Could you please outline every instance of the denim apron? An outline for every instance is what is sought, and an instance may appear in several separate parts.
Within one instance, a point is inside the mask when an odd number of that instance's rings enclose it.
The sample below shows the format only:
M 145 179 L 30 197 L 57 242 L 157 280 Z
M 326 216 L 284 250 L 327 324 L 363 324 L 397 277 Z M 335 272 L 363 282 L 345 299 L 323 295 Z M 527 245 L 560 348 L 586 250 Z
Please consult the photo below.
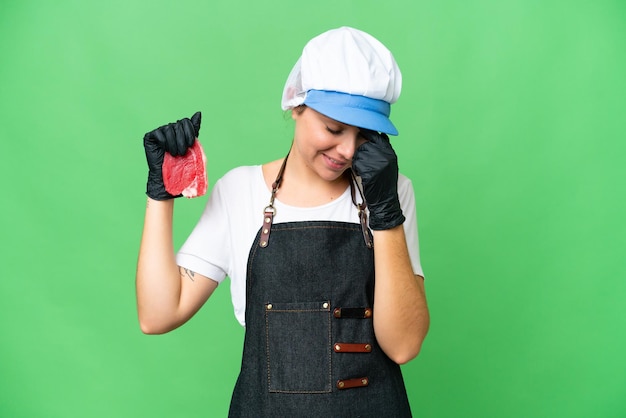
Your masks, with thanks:
M 410 417 L 411 414 L 400 367 L 385 355 L 377 343 L 373 330 L 374 262 L 370 236 L 362 217 L 362 224 L 328 221 L 290 222 L 273 224 L 273 196 L 278 188 L 285 163 L 274 185 L 270 204 L 265 210 L 263 223 L 249 253 L 247 273 L 246 306 L 246 328 L 241 371 L 232 396 L 229 417 L 395 417 Z

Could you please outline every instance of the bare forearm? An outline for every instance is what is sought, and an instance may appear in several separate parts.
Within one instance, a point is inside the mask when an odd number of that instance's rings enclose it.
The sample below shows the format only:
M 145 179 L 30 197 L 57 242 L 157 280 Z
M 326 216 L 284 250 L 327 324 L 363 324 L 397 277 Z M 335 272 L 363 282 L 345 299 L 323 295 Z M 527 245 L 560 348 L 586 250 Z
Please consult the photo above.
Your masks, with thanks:
M 137 268 L 136 285 L 138 314 L 142 330 L 149 333 L 157 333 L 166 329 L 160 330 L 161 324 L 166 324 L 176 320 L 176 313 L 180 299 L 181 285 L 180 276 L 175 259 L 172 236 L 173 200 L 159 201 L 148 199 Z
M 404 232 L 402 226 L 387 230 L 374 232 L 374 240 L 376 279 L 374 309 L 374 327 L 378 343 L 388 356 L 398 363 L 405 363 L 418 355 L 429 326 L 429 316 L 422 278 L 414 275 L 407 250 Z

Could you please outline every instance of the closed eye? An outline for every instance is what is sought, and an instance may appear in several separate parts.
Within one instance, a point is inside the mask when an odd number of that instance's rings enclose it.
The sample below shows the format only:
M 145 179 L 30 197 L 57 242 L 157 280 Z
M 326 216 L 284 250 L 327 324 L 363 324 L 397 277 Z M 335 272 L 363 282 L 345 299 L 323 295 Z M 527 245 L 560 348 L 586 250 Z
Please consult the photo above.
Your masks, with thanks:
M 331 129 L 329 126 L 326 126 L 327 131 L 334 135 L 340 135 L 343 131 L 342 129 L 336 130 Z

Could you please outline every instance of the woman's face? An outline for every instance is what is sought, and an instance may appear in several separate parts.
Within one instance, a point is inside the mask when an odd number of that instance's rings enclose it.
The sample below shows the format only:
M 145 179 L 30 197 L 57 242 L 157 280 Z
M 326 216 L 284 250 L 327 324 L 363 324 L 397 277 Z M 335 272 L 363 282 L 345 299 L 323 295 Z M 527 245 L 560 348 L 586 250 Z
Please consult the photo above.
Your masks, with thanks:
M 344 171 L 350 168 L 354 151 L 366 140 L 361 137 L 359 128 L 351 125 L 347 125 L 325 116 L 311 108 L 305 107 L 301 112 L 297 109 L 292 111 L 292 117 L 295 121 L 295 127 L 294 144 L 290 158 L 295 157 L 304 164 L 310 170 L 325 180 L 334 181 L 341 177 Z

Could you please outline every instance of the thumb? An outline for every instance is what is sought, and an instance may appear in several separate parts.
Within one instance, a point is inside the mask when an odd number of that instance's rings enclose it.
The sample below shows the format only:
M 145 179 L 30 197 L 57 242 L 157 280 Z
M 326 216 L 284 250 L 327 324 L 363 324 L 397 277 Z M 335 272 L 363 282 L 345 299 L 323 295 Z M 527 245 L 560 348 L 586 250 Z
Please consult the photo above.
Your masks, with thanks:
M 390 144 L 389 138 L 386 133 L 381 133 L 374 131 L 366 129 L 361 129 L 360 131 L 363 138 L 365 138 L 367 141 L 377 145 L 383 145 Z
M 201 123 L 201 112 L 196 112 L 191 118 L 191 122 L 193 126 L 194 130 L 195 136 L 198 137 Z

